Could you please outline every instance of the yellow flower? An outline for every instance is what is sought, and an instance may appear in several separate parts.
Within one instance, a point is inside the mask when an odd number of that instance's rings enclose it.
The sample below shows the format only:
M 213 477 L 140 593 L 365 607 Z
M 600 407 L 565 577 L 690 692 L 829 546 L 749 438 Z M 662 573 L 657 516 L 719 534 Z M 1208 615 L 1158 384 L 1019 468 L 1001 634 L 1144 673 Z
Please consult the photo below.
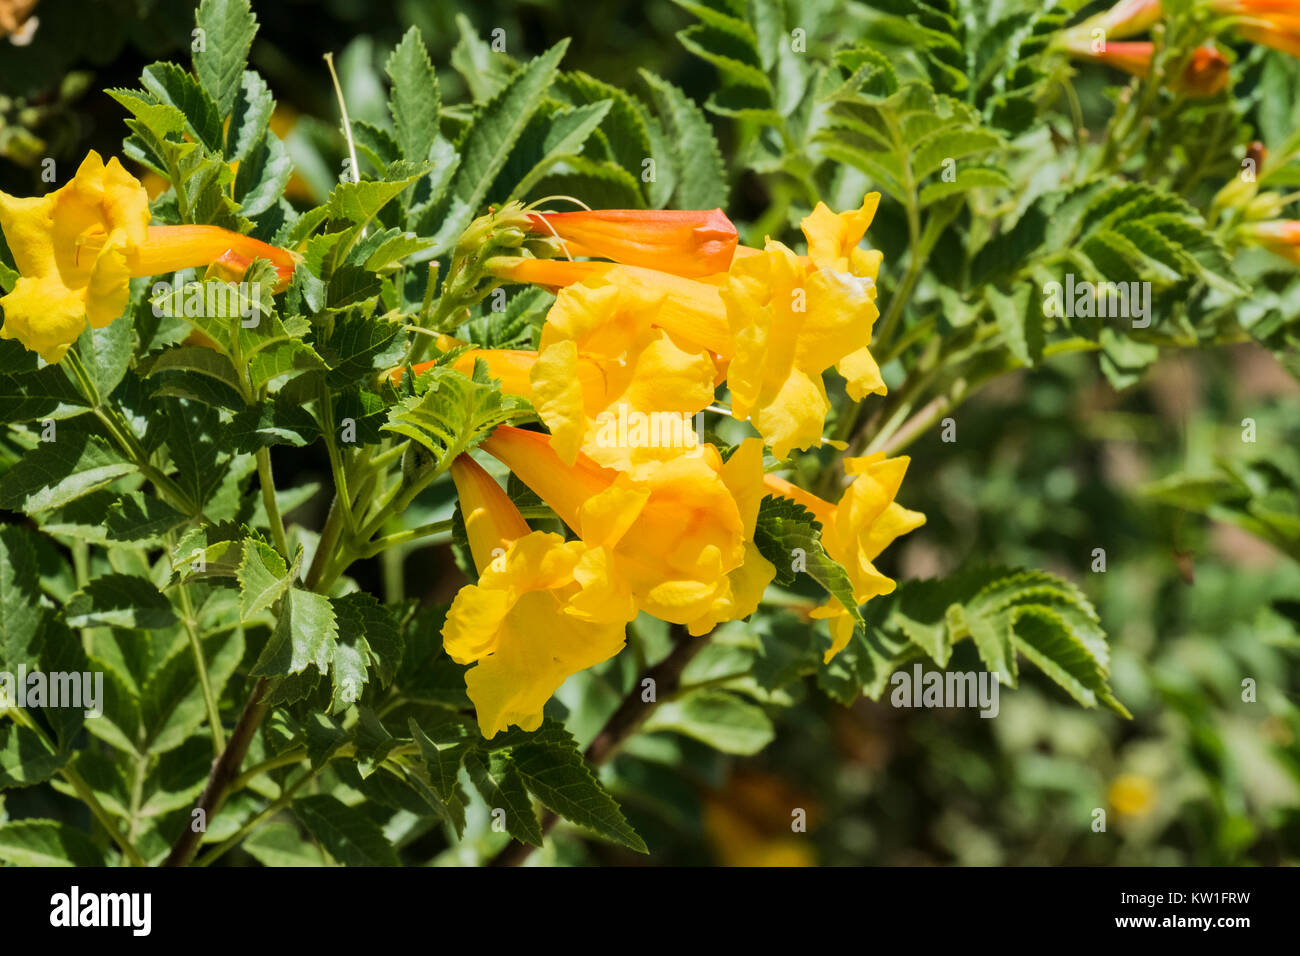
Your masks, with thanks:
M 87 326 L 103 328 L 123 313 L 129 299 L 129 279 L 220 261 L 231 267 L 246 268 L 254 257 L 268 258 L 275 264 L 282 284 L 287 282 L 297 259 L 290 253 L 240 234 L 212 226 L 151 226 L 146 189 L 113 158 L 106 164 L 91 150 L 70 183 L 40 198 L 19 198 L 0 192 L 0 224 L 21 276 L 11 291 L 0 299 L 5 318 L 0 338 L 15 339 L 50 362 L 58 362 Z
M 820 202 L 801 225 L 808 244 L 809 257 L 819 269 L 849 277 L 844 280 L 847 284 L 856 278 L 874 302 L 877 294 L 876 281 L 883 256 L 879 250 L 864 250 L 858 246 L 874 218 L 880 199 L 879 192 L 866 195 L 861 209 L 834 214 Z M 846 389 L 851 399 L 861 402 L 867 394 L 885 394 L 887 390 L 876 361 L 865 344 L 848 354 L 837 363 L 837 371 L 847 380 Z
M 906 457 L 886 458 L 883 451 L 866 457 L 844 459 L 845 472 L 854 478 L 837 504 L 832 504 L 774 475 L 764 476 L 767 487 L 775 494 L 791 499 L 807 508 L 822 525 L 821 541 L 827 555 L 844 566 L 853 585 L 854 597 L 859 605 L 874 597 L 892 592 L 897 584 L 875 568 L 873 561 L 895 539 L 924 524 L 926 516 L 897 504 L 895 499 L 910 460 Z M 838 601 L 832 599 L 813 612 L 813 617 L 828 619 L 833 644 L 824 656 L 827 663 L 847 645 L 852 636 L 854 624 L 852 616 Z
M 1156 788 L 1150 779 L 1140 775 L 1128 773 L 1118 775 L 1111 783 L 1108 789 L 1108 802 L 1121 817 L 1135 818 L 1146 815 L 1154 805 L 1156 797 Z
M 642 464 L 697 450 L 700 441 L 690 417 L 711 403 L 718 371 L 706 352 L 680 348 L 665 332 L 652 325 L 658 300 L 646 301 L 622 287 L 595 279 L 562 290 L 542 335 L 542 351 L 471 348 L 452 360 L 451 367 L 470 376 L 477 361 L 484 361 L 491 376 L 499 380 L 503 391 L 528 397 L 553 436 L 552 446 L 566 464 L 573 464 L 579 450 L 604 467 L 635 471 Z M 465 343 L 440 335 L 437 346 L 446 351 Z M 417 376 L 439 363 L 435 360 L 412 367 Z M 398 367 L 390 375 L 399 382 L 406 370 Z
M 0 337 L 18 340 L 50 362 L 57 362 L 89 323 L 95 328 L 105 327 L 124 311 L 129 295 L 128 253 L 145 240 L 150 216 L 146 191 L 114 158 L 105 166 L 98 154 L 91 151 L 70 183 L 41 198 L 19 198 L 0 193 L 0 223 L 20 274 L 12 291 L 0 299 L 6 317 Z
M 472 554 L 480 572 L 479 583 L 461 588 L 449 610 L 443 632 L 445 650 L 458 664 L 476 663 L 466 674 L 467 693 L 475 706 L 481 731 L 488 739 L 513 724 L 529 732 L 540 727 L 545 703 L 570 675 L 613 657 L 625 644 L 625 625 L 636 614 L 628 593 L 611 583 L 606 554 L 579 541 L 567 542 L 560 535 L 531 531 L 501 487 L 468 456 L 461 456 L 452 464 L 451 473 L 457 489 Z
M 567 464 L 573 464 L 579 451 L 605 467 L 625 470 L 698 449 L 699 439 L 689 418 L 713 402 L 716 367 L 709 355 L 695 347 L 681 348 L 664 329 L 654 327 L 664 297 L 599 278 L 562 289 L 542 329 L 538 359 L 530 373 L 532 399 L 541 418 L 553 435 L 552 447 Z M 602 372 L 596 383 L 581 370 L 593 364 Z
M 761 445 L 756 438 L 742 445 L 725 465 L 713 446 L 702 446 L 699 456 L 679 455 L 634 475 L 605 468 L 580 453 L 574 465 L 565 465 L 551 446 L 550 436 L 500 425 L 481 447 L 505 464 L 573 529 L 589 547 L 608 551 L 612 576 L 629 586 L 640 609 L 663 620 L 685 625 L 693 636 L 705 633 L 719 622 L 752 614 L 775 571 L 751 543 L 762 494 Z
M 698 279 L 687 278 L 644 267 L 606 262 L 498 257 L 489 260 L 488 267 L 496 276 L 512 281 L 559 289 L 590 280 L 602 278 L 640 295 L 662 297 L 654 324 L 670 333 L 683 348 L 696 346 L 724 359 L 732 352 L 732 339 L 719 287 L 726 274 Z

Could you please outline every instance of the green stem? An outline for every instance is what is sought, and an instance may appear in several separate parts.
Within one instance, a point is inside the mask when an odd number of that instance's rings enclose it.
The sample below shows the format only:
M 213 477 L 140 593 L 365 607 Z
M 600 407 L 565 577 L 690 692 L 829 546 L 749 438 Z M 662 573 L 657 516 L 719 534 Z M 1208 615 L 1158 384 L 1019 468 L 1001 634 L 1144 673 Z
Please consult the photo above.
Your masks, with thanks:
M 206 867 L 243 841 L 251 832 L 290 804 L 301 788 L 321 774 L 329 764 L 324 762 L 320 767 L 307 771 L 292 784 L 285 788 L 281 795 L 258 814 L 245 823 L 237 832 L 195 861 L 194 865 L 198 867 Z
M 263 502 L 275 547 L 287 561 L 292 559 L 277 499 L 269 448 L 262 447 L 257 450 L 256 460 Z
M 148 865 L 146 861 L 128 838 L 120 832 L 116 822 L 108 813 L 98 800 L 93 791 L 79 773 L 71 765 L 65 765 L 59 772 L 105 830 L 133 866 L 143 867 Z M 34 733 L 48 749 L 54 750 L 53 744 L 45 733 L 24 710 L 14 707 L 8 711 L 15 721 Z
M 183 616 L 183 624 L 194 656 L 196 671 L 205 703 L 215 756 L 219 757 L 225 747 L 225 739 L 217 697 L 214 693 L 208 671 L 201 641 L 197 628 L 197 622 L 188 588 L 181 580 L 177 585 Z

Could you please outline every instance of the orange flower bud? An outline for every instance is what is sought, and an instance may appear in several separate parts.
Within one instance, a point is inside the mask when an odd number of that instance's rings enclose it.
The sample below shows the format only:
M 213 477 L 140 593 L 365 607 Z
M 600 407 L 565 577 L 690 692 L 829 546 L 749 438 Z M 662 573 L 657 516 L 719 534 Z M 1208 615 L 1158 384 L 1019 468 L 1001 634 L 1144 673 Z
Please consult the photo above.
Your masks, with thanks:
M 738 242 L 737 229 L 720 208 L 709 210 L 605 210 L 533 214 L 529 217 L 533 232 L 557 236 L 565 242 L 569 254 L 605 258 L 624 264 L 647 267 L 690 278 L 726 272 L 729 268 Z
M 1239 227 L 1238 234 L 1249 243 L 1260 246 L 1300 266 L 1300 220 L 1273 220 L 1245 224 Z

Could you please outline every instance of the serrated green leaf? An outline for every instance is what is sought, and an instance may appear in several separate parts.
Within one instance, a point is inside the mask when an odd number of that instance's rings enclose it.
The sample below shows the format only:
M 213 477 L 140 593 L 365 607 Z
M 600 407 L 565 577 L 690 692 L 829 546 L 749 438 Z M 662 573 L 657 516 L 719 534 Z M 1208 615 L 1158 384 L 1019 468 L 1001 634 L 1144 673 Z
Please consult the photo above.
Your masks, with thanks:
M 176 623 L 176 616 L 171 604 L 152 582 L 145 578 L 127 574 L 111 573 L 95 578 L 69 600 L 66 610 L 66 618 L 69 626 L 76 628 L 101 626 L 147 630 L 168 628 Z
M 333 858 L 347 866 L 400 866 L 400 860 L 378 825 L 363 813 L 344 804 L 335 797 L 323 793 L 299 798 L 294 803 L 292 809 L 299 820 Z
M 450 248 L 482 207 L 497 176 L 551 83 L 568 44 L 567 38 L 520 68 L 500 91 L 476 113 L 473 123 L 457 145 L 462 158 L 449 188 L 450 206 L 436 235 L 434 253 L 439 254 Z
M 9 722 L 0 725 L 0 790 L 32 786 L 45 781 L 57 773 L 71 759 L 68 752 L 55 752 L 40 737 L 25 727 Z
M 144 730 L 144 746 L 147 753 L 162 754 L 181 746 L 207 717 L 205 699 L 195 671 L 194 654 L 189 646 L 182 646 L 146 682 L 141 695 L 141 719 Z M 202 646 L 209 685 L 218 699 L 243 656 L 245 644 L 240 629 L 230 629 L 203 640 Z
M 796 580 L 795 561 L 851 614 L 860 626 L 862 619 L 851 582 L 845 569 L 827 555 L 821 543 L 821 526 L 807 509 L 790 499 L 769 495 L 761 503 L 754 536 L 755 544 L 764 557 L 776 567 L 778 583 L 791 584 Z
M 261 612 L 273 606 L 293 584 L 284 560 L 271 546 L 255 539 L 250 539 L 244 542 L 241 561 L 237 573 L 240 589 L 240 616 L 242 621 L 249 621 Z
M 548 721 L 537 732 L 510 749 L 511 761 L 527 789 L 552 811 L 568 820 L 620 845 L 642 853 L 648 852 L 646 845 L 628 823 L 617 803 L 592 773 L 571 737 L 561 726 Z
M 413 162 L 421 162 L 429 158 L 430 151 L 439 134 L 440 93 L 437 77 L 418 29 L 411 26 L 388 59 L 384 69 L 392 84 L 388 105 L 394 124 L 397 142 L 404 158 Z
M 215 103 L 222 118 L 230 113 L 240 89 L 248 56 L 258 25 L 248 0 L 201 0 L 196 18 L 198 28 L 202 31 L 203 47 L 193 53 L 194 67 L 203 88 Z
M 446 366 L 438 366 L 421 376 L 421 383 L 427 386 L 423 394 L 413 396 L 393 406 L 383 430 L 415 440 L 431 452 L 438 467 L 447 467 L 456 456 L 473 448 L 496 426 L 510 420 L 528 409 L 528 402 L 515 396 L 505 395 L 479 377 L 481 370 L 476 368 L 474 380 Z
M 37 662 L 43 612 L 39 604 L 40 588 L 35 550 L 31 532 L 16 525 L 0 525 L 0 669 L 15 671 L 19 665 L 31 665 Z
M 333 608 L 328 598 L 297 588 L 291 588 L 282 599 L 277 625 L 253 669 L 254 676 L 287 676 L 302 673 L 310 664 L 322 675 L 328 673 L 337 637 L 337 624 Z
M 728 189 L 721 154 L 709 123 L 700 109 L 676 86 L 648 71 L 642 69 L 639 74 L 651 90 L 664 124 L 664 133 L 677 160 L 674 204 L 681 208 L 703 209 L 727 206 Z
M 543 846 L 543 835 L 526 788 L 518 770 L 508 758 L 500 754 L 483 754 L 470 751 L 464 759 L 472 783 L 486 802 L 494 821 L 502 820 L 508 833 L 520 842 L 537 847 Z
M 158 103 L 174 107 L 184 116 L 189 131 L 202 146 L 210 152 L 221 155 L 223 148 L 222 116 L 228 107 L 219 114 L 217 105 L 196 79 L 177 64 L 163 61 L 146 66 L 141 75 L 142 84 Z
M 136 470 L 134 465 L 126 460 L 99 437 L 83 433 L 59 437 L 54 441 L 40 443 L 0 478 L 0 508 L 29 513 L 34 513 L 61 506 Z

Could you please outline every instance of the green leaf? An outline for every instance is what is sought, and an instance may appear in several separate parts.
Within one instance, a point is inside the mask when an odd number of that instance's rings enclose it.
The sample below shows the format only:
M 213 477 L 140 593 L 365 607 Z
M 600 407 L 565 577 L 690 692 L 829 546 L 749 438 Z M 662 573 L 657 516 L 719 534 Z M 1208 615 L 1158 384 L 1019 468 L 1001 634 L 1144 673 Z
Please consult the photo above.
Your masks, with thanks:
M 177 622 L 171 604 L 152 582 L 145 578 L 129 574 L 111 573 L 95 578 L 69 600 L 66 610 L 66 618 L 69 626 L 76 628 L 101 626 L 148 630 L 168 628 Z
M 890 596 L 871 602 L 872 626 L 902 637 L 926 653 L 938 666 L 946 666 L 954 643 L 970 636 L 987 668 L 1013 687 L 1018 673 L 1013 652 L 1020 652 L 1086 707 L 1103 705 L 1126 717 L 1129 713 L 1114 697 L 1108 686 L 1109 651 L 1095 611 L 1079 590 L 1065 580 L 1041 571 L 1017 571 L 1000 568 L 973 568 L 943 579 L 908 581 Z
M 69 760 L 70 754 L 66 752 L 55 752 L 37 735 L 25 727 L 9 722 L 0 725 L 0 791 L 12 788 L 28 787 L 45 781 L 58 772 Z M 5 667 L 10 668 L 16 666 L 6 660 Z
M 400 324 L 363 316 L 356 313 L 339 317 L 327 342 L 320 346 L 320 353 L 330 369 L 326 380 L 331 386 L 338 387 L 370 378 L 376 370 L 391 368 L 399 362 L 406 346 Z
M 430 787 L 444 800 L 451 800 L 456 794 L 459 770 L 464 763 L 471 747 L 468 733 L 460 723 L 455 721 L 448 722 L 455 735 L 450 743 L 445 743 L 433 741 L 416 722 L 414 718 L 409 718 L 408 727 L 414 741 L 418 744 Z
M 0 861 L 23 867 L 104 867 L 106 863 L 103 854 L 85 834 L 63 823 L 52 820 L 28 818 L 0 824 Z
M 101 329 L 87 328 L 79 338 L 76 346 L 86 372 L 101 398 L 107 398 L 122 380 L 130 364 L 134 347 L 132 322 L 129 312 Z
M 240 616 L 242 621 L 249 621 L 262 611 L 272 607 L 292 585 L 292 580 L 284 560 L 270 545 L 255 539 L 244 541 L 242 557 L 237 573 L 240 589 Z
M 389 103 L 397 140 L 404 158 L 413 162 L 421 162 L 429 158 L 430 151 L 439 134 L 440 93 L 437 77 L 418 29 L 412 25 L 388 59 L 384 69 L 392 84 Z
M 219 114 L 217 104 L 191 75 L 178 65 L 170 62 L 158 62 L 145 67 L 141 76 L 142 85 L 159 103 L 174 107 L 184 116 L 190 133 L 210 152 L 220 155 L 223 150 L 222 118 L 229 110 L 229 104 L 224 105 Z
M 5 424 L 65 418 L 82 411 L 87 402 L 60 366 L 47 366 L 39 370 L 23 374 L 0 373 L 0 422 Z
M 31 532 L 16 525 L 0 525 L 0 668 L 11 672 L 21 665 L 34 665 L 38 657 L 43 612 L 39 603 L 40 586 L 38 577 L 36 555 Z
M 230 113 L 240 89 L 249 52 L 258 25 L 248 0 L 201 0 L 197 14 L 197 25 L 203 32 L 203 48 L 194 52 L 194 67 L 202 86 L 217 106 L 222 118 Z
M 340 643 L 355 644 L 361 648 L 372 666 L 378 671 L 382 685 L 386 686 L 392 682 L 401 663 L 403 652 L 402 638 L 389 608 L 371 595 L 361 592 L 355 592 L 331 599 L 338 625 Z
M 168 399 L 160 403 L 166 415 L 167 446 L 178 472 L 176 481 L 194 503 L 206 502 L 223 480 L 229 467 L 229 457 L 222 452 L 225 430 L 218 412 L 215 408 L 199 402 L 177 399 Z
M 543 119 L 540 113 L 535 115 L 527 133 L 521 139 L 488 195 L 493 196 L 505 193 L 508 199 L 520 199 L 528 195 L 533 188 L 554 166 L 581 151 L 582 147 L 609 111 L 610 101 L 601 101 L 596 103 L 554 112 Z
M 705 209 L 726 206 L 728 193 L 724 164 L 710 125 L 701 110 L 676 86 L 648 71 L 640 70 L 640 75 L 651 91 L 664 125 L 664 132 L 677 160 L 674 205 L 689 209 Z
M 226 155 L 228 160 L 241 161 L 247 158 L 266 135 L 276 102 L 265 82 L 257 72 L 244 71 L 238 96 L 234 104 L 227 135 Z
M 967 192 L 973 189 L 989 187 L 998 188 L 1011 186 L 1011 182 L 1007 174 L 998 168 L 983 166 L 974 166 L 968 167 L 959 165 L 955 172 L 955 177 L 951 182 L 943 181 L 931 183 L 922 188 L 920 195 L 920 207 L 924 208 L 942 199 Z
M 56 441 L 40 443 L 0 478 L 0 507 L 31 514 L 63 505 L 135 471 L 135 466 L 123 458 L 102 439 L 97 436 L 82 433 L 60 437 Z
M 337 624 L 333 607 L 326 597 L 293 587 L 283 598 L 276 628 L 253 668 L 253 676 L 287 676 L 301 673 L 311 664 L 322 676 L 328 672 L 337 638 Z
M 207 711 L 202 689 L 197 678 L 193 650 L 185 643 L 147 681 L 141 693 L 141 719 L 144 732 L 145 752 L 153 754 L 165 753 L 181 746 L 206 719 Z M 245 645 L 241 630 L 232 628 L 203 640 L 202 645 L 209 684 L 218 701 L 226 684 L 239 664 L 244 652 Z
M 648 126 L 643 116 L 643 107 L 626 91 L 619 87 L 599 80 L 583 72 L 566 72 L 556 80 L 556 89 L 563 93 L 573 105 L 588 105 L 607 100 L 611 105 L 600 125 L 600 133 L 606 140 L 614 162 L 613 168 L 625 174 L 634 183 L 636 195 L 641 195 L 640 177 L 645 159 L 654 155 Z
M 228 433 L 234 446 L 243 453 L 251 453 L 262 447 L 275 445 L 308 446 L 320 438 L 320 428 L 310 411 L 299 403 L 282 396 L 248 407 L 235 414 L 230 424 Z
M 413 172 L 410 164 L 399 163 L 387 170 L 385 179 L 339 183 L 331 192 L 328 202 L 328 215 L 331 220 L 341 220 L 363 228 L 387 205 L 422 178 L 427 172 L 427 167 L 421 166 Z
M 573 739 L 562 726 L 547 721 L 536 734 L 511 749 L 511 760 L 528 790 L 553 812 L 617 844 L 642 853 L 649 852 L 644 842 L 628 823 L 617 803 L 593 775 Z
M 494 428 L 528 409 L 528 402 L 516 396 L 505 395 L 484 381 L 486 374 L 480 366 L 472 379 L 446 366 L 438 366 L 421 376 L 420 383 L 428 387 L 424 393 L 407 399 L 392 408 L 388 422 L 382 429 L 414 440 L 429 450 L 439 468 L 449 466 L 456 456 L 473 448 Z
M 690 737 L 724 753 L 747 755 L 758 753 L 775 738 L 775 730 L 771 721 L 761 708 L 733 694 L 719 691 L 699 691 L 659 704 L 643 726 L 643 732 L 672 731 Z
M 434 254 L 440 254 L 450 248 L 483 206 L 489 190 L 551 83 L 568 44 L 567 38 L 519 69 L 495 96 L 477 112 L 472 124 L 457 145 L 462 159 L 450 186 L 450 206 L 436 235 Z
M 754 537 L 755 544 L 763 555 L 776 567 L 777 583 L 787 585 L 795 583 L 798 568 L 805 571 L 849 612 L 860 625 L 862 621 L 852 584 L 845 569 L 827 555 L 821 543 L 822 527 L 807 509 L 790 499 L 769 494 L 761 502 Z
M 465 81 L 475 103 L 491 99 L 507 84 L 514 60 L 510 57 L 494 51 L 477 33 L 472 22 L 464 13 L 456 13 L 456 23 L 459 39 L 452 51 L 450 59 L 453 67 Z
M 240 163 L 235 179 L 234 194 L 239 204 L 240 215 L 251 218 L 260 215 L 278 204 L 293 173 L 293 163 L 283 142 L 272 133 L 268 132 Z
M 334 859 L 348 866 L 401 866 L 400 860 L 378 825 L 357 808 L 349 807 L 333 796 L 321 794 L 298 798 L 292 808 L 299 821 Z
M 466 756 L 465 761 L 471 781 L 487 804 L 494 822 L 502 817 L 507 832 L 519 842 L 538 847 L 543 845 L 543 834 L 524 783 L 517 769 L 508 757 L 498 753 L 484 754 L 473 752 Z
M 319 867 L 329 865 L 324 853 L 312 842 L 303 838 L 298 829 L 289 823 L 272 821 L 256 829 L 240 846 L 265 867 Z
M 1034 365 L 1041 356 L 1044 343 L 1043 336 L 1043 313 L 1041 307 L 1030 308 L 1030 298 L 1035 288 L 1029 283 L 1020 283 L 1011 294 L 1006 294 L 993 286 L 986 287 L 985 293 L 1004 341 L 1015 358 L 1025 365 Z

